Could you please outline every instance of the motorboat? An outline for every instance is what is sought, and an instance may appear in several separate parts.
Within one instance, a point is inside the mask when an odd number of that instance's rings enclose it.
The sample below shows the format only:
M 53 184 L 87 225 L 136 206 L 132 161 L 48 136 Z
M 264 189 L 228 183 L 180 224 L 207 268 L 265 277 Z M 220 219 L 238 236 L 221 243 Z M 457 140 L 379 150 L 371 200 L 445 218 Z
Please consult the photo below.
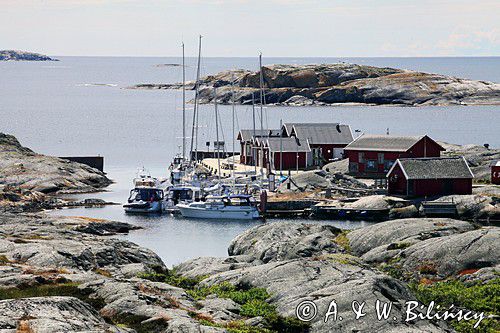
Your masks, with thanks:
M 176 155 L 173 160 L 169 168 L 170 172 L 170 179 L 171 183 L 175 185 L 181 183 L 183 178 L 186 174 L 187 169 L 188 170 L 189 166 L 187 162 L 183 156 L 177 155 Z
M 182 217 L 206 219 L 234 219 L 243 220 L 258 219 L 260 216 L 256 203 L 253 197 L 249 195 L 227 195 L 225 196 L 208 196 L 204 202 L 194 202 L 187 204 L 182 203 L 177 205 Z
M 164 192 L 160 187 L 160 183 L 157 179 L 152 177 L 143 169 L 138 172 L 137 176 L 133 181 L 134 187 L 131 191 L 127 203 L 123 206 L 126 213 L 136 213 L 140 214 L 151 213 L 160 213 L 164 211 L 166 207 L 166 202 Z
M 166 211 L 174 214 L 179 212 L 179 209 L 175 206 L 182 203 L 186 204 L 197 201 L 201 201 L 201 190 L 199 187 L 186 184 L 184 185 L 173 185 L 168 187 L 166 193 L 167 200 L 166 207 Z

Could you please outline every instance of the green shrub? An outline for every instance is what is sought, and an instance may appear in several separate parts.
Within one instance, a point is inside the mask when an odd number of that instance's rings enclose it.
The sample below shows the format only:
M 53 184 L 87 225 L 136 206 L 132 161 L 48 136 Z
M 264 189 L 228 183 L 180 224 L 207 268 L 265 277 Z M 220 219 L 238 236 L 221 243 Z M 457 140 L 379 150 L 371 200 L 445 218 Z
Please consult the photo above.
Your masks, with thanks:
M 414 292 L 418 300 L 424 304 L 428 304 L 433 300 L 442 307 L 447 308 L 453 304 L 457 308 L 462 308 L 477 312 L 485 312 L 485 315 L 492 314 L 498 315 L 500 311 L 500 277 L 485 283 L 465 283 L 457 280 L 438 282 L 430 285 L 414 284 L 410 285 Z M 454 321 L 450 323 L 457 331 L 466 333 L 471 332 L 500 332 L 500 321 L 493 319 L 484 319 L 476 329 L 472 328 L 477 321 Z

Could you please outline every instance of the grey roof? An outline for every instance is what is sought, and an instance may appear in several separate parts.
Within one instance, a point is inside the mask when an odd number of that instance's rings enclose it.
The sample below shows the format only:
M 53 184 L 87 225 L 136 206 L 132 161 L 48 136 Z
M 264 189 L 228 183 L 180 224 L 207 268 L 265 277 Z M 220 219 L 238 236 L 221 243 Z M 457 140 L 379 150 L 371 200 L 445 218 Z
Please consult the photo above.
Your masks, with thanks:
M 278 135 L 282 132 L 278 129 L 266 130 L 255 129 L 255 137 L 263 137 L 276 136 Z M 247 130 L 248 129 L 244 129 L 240 131 L 238 135 L 241 139 L 241 141 L 250 141 L 252 140 L 254 135 L 254 131 L 253 129 Z
M 343 149 L 347 150 L 390 151 L 403 152 L 407 151 L 419 141 L 426 136 L 425 135 L 419 136 L 402 136 L 380 135 L 367 135 L 363 134 Z
M 286 123 L 284 126 L 288 134 L 295 133 L 296 137 L 302 140 L 308 140 L 310 144 L 343 144 L 347 145 L 353 141 L 352 133 L 349 125 L 334 123 Z
M 446 158 L 418 158 L 398 159 L 394 166 L 391 169 L 388 174 L 390 174 L 396 165 L 400 165 L 401 168 L 407 179 L 466 179 L 475 178 L 464 157 L 448 157 Z
M 279 151 L 288 152 L 311 152 L 310 147 L 307 141 L 301 140 L 297 140 L 294 138 L 285 137 L 280 139 L 279 137 L 272 137 L 267 139 L 265 143 L 271 152 L 281 152 Z M 282 151 L 281 149 L 282 146 Z

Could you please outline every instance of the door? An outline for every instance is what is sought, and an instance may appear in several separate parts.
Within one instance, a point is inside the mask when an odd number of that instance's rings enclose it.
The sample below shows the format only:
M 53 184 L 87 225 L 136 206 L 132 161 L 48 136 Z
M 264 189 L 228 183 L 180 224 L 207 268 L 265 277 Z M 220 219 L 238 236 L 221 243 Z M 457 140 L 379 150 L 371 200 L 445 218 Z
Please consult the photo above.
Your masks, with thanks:
M 336 159 L 336 158 L 341 159 L 343 156 L 343 148 L 333 148 L 333 158 Z
M 452 194 L 453 192 L 453 181 L 451 179 L 448 179 L 444 180 L 443 188 L 444 194 Z

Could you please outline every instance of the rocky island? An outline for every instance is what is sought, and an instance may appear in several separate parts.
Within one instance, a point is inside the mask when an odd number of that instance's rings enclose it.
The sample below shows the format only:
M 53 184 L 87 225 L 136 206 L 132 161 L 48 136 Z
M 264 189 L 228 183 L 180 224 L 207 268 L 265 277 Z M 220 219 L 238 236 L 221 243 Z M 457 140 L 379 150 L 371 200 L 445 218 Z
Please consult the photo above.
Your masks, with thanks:
M 0 50 L 0 61 L 57 61 L 59 60 L 37 53 L 23 51 L 9 50 Z
M 498 318 L 500 276 L 500 228 L 451 219 L 417 218 L 392 220 L 352 231 L 341 230 L 329 225 L 286 222 L 266 223 L 250 229 L 233 239 L 229 245 L 227 257 L 205 257 L 193 259 L 172 268 L 167 267 L 155 253 L 133 243 L 113 237 L 139 228 L 126 223 L 81 217 L 53 217 L 37 212 L 50 195 L 63 192 L 95 191 L 110 183 L 105 175 L 87 166 L 36 153 L 20 144 L 13 136 L 2 134 L 0 138 L 0 262 L 0 331 L 5 332 L 139 332 L 202 333 L 355 332 L 471 332 L 477 323 L 481 332 L 494 332 L 500 329 Z M 432 300 L 446 310 L 453 304 L 456 308 L 477 315 L 468 321 L 427 319 L 407 320 L 408 302 L 418 302 L 425 306 L 417 312 L 425 313 Z M 305 302 L 314 302 L 318 310 L 317 316 L 307 321 L 298 321 L 296 308 Z M 388 320 L 377 320 L 376 301 L 393 306 Z M 354 300 L 365 303 L 363 317 L 355 319 L 351 307 Z M 337 305 L 339 318 L 324 318 L 332 301 Z
M 500 84 L 489 82 L 464 79 L 443 75 L 391 68 L 386 68 L 344 63 L 335 64 L 305 65 L 272 65 L 263 67 L 263 74 L 265 90 L 265 103 L 272 104 L 298 106 L 343 104 L 350 103 L 380 105 L 422 106 L 427 105 L 500 105 Z M 227 104 L 232 101 L 233 84 L 235 103 L 250 104 L 254 101 L 259 103 L 259 83 L 260 73 L 247 70 L 229 70 L 205 77 L 200 80 L 199 103 L 209 103 L 216 98 L 218 102 Z M 137 89 L 179 89 L 181 84 L 139 84 L 130 88 Z M 194 89 L 194 81 L 186 84 L 190 89 Z M 217 87 L 217 96 L 214 96 L 213 87 Z

